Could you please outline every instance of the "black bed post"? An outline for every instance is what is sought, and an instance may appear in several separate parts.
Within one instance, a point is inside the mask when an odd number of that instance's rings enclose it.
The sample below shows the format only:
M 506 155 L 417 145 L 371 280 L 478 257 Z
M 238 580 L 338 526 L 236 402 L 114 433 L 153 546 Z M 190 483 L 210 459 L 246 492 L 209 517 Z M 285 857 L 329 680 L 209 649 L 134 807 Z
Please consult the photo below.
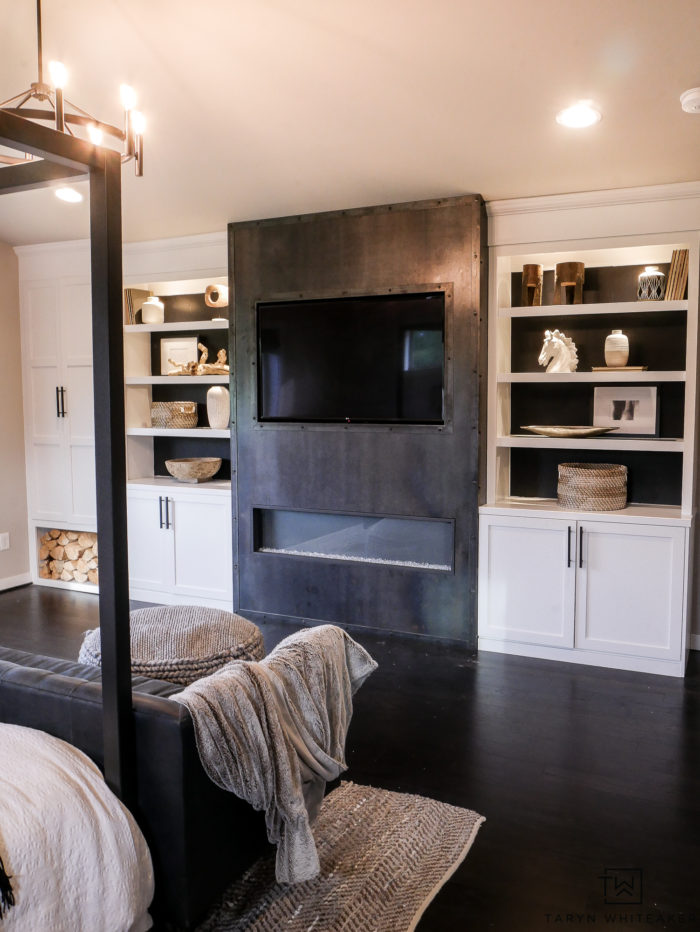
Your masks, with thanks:
M 103 158 L 90 170 L 90 196 L 93 366 L 97 516 L 100 568 L 99 610 L 101 635 L 104 754 L 104 770 L 107 783 L 126 805 L 131 807 L 135 801 L 135 765 L 131 690 L 126 500 L 126 461 L 123 376 L 121 194 L 121 164 L 118 152 L 102 150 Z
M 93 367 L 97 517 L 100 557 L 100 582 L 99 605 L 102 646 L 102 676 L 104 771 L 107 783 L 129 808 L 135 803 L 135 753 L 131 690 L 126 502 L 126 466 L 123 367 L 121 197 L 121 154 L 0 109 L 0 144 L 39 157 L 34 161 L 24 161 L 0 169 L 0 195 L 49 186 L 62 179 L 81 180 L 90 175 L 90 200 Z

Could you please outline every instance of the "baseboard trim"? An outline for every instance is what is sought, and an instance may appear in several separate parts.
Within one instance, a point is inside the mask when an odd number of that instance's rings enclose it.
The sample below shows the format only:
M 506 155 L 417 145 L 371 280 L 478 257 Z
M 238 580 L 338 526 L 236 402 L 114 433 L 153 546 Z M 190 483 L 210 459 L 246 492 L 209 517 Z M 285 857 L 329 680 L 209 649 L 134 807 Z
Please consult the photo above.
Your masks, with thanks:
M 32 582 L 31 574 L 27 572 L 28 573 L 19 574 L 15 576 L 0 579 L 0 591 L 14 588 L 28 584 Z

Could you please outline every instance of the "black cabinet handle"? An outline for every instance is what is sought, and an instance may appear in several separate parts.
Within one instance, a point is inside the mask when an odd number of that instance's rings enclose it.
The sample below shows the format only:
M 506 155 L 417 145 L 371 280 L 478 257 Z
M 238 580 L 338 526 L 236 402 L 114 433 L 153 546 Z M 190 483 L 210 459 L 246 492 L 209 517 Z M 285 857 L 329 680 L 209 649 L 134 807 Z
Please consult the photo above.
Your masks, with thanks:
M 60 403 L 61 412 L 60 416 L 65 418 L 66 414 L 65 403 L 65 389 L 62 385 L 60 388 L 60 399 L 61 405 Z
M 165 500 L 165 525 L 166 529 L 170 529 L 171 525 L 169 509 L 170 500 L 166 495 Z
M 163 512 L 163 497 L 159 495 L 159 526 L 161 529 L 164 527 Z
M 60 404 L 59 400 L 60 396 L 59 395 L 59 388 L 57 385 L 55 390 L 56 394 L 56 414 L 57 418 L 61 417 Z
M 567 528 L 567 568 L 571 567 L 571 533 L 572 529 L 570 525 Z
M 582 525 L 579 529 L 579 568 L 583 568 L 583 528 Z

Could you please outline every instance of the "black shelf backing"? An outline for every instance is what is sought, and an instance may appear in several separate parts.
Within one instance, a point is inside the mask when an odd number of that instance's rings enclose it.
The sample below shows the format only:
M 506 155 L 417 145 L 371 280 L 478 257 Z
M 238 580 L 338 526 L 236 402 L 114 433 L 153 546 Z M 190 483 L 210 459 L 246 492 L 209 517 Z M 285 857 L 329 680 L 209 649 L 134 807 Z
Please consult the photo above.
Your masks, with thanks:
M 590 304 L 613 302 L 637 301 L 638 279 L 639 274 L 644 271 L 646 265 L 653 264 L 663 272 L 667 282 L 670 263 L 647 263 L 638 265 L 584 268 L 583 304 Z M 554 291 L 554 270 L 544 272 L 543 278 L 542 305 L 551 305 Z M 511 276 L 511 303 L 513 307 L 521 306 L 522 272 L 513 272 Z
M 628 467 L 628 503 L 680 506 L 682 482 L 682 454 L 666 452 L 608 451 L 513 448 L 511 452 L 511 483 L 510 494 L 516 496 L 557 498 L 558 464 L 575 462 L 620 464 Z
M 513 383 L 511 387 L 511 415 L 510 434 L 524 433 L 520 428 L 524 425 L 593 425 L 594 383 L 560 383 L 555 386 L 544 383 Z M 681 438 L 684 434 L 684 414 L 685 382 L 668 382 L 657 385 L 657 393 L 659 416 L 659 438 Z M 625 383 L 619 386 L 623 392 L 635 383 Z M 614 446 L 615 440 L 611 435 L 609 443 Z M 610 383 L 599 383 L 610 388 Z M 639 383 L 646 386 L 650 383 Z

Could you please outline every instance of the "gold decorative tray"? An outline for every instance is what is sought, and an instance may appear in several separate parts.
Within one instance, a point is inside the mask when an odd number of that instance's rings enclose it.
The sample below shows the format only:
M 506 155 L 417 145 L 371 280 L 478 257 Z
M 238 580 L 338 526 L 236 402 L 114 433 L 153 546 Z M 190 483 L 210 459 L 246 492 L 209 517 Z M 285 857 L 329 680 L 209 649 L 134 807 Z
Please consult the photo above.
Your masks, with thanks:
M 546 437 L 565 438 L 581 438 L 590 437 L 602 434 L 619 429 L 615 427 L 571 426 L 521 425 L 520 429 L 532 432 Z

